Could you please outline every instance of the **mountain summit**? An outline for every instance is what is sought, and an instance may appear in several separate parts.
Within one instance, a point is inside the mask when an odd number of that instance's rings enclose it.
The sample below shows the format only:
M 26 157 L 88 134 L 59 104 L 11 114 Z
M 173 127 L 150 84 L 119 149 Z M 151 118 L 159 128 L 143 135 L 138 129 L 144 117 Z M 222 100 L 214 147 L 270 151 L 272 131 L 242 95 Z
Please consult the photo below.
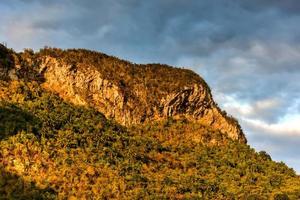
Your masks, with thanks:
M 174 68 L 166 65 L 156 64 L 139 65 L 97 52 L 80 49 L 63 50 L 54 48 L 44 48 L 40 52 L 36 53 L 30 50 L 18 54 L 12 51 L 8 52 L 3 46 L 1 56 L 6 55 L 6 60 L 9 66 L 4 72 L 2 68 L 1 76 L 8 80 L 13 80 L 28 79 L 39 81 L 46 90 L 56 93 L 63 99 L 76 105 L 81 105 L 93 107 L 110 119 L 114 119 L 119 123 L 126 126 L 171 118 L 180 119 L 184 118 L 210 127 L 225 134 L 230 138 L 242 142 L 246 142 L 246 139 L 237 121 L 233 118 L 226 115 L 226 112 L 222 111 L 213 100 L 209 87 L 201 77 L 190 70 Z

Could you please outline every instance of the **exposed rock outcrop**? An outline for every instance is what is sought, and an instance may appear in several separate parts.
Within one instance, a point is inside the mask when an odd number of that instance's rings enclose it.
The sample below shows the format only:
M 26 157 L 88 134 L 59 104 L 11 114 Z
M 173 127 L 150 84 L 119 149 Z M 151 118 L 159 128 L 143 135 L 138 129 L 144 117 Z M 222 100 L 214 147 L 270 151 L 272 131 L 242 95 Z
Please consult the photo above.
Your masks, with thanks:
M 15 54 L 15 60 L 19 59 L 16 63 L 13 69 L 0 71 L 3 78 L 5 73 L 7 79 L 14 79 L 23 78 L 28 79 L 29 75 L 25 73 L 28 69 L 32 70 L 29 77 L 40 77 L 39 81 L 46 89 L 56 93 L 65 100 L 79 105 L 92 106 L 104 114 L 107 118 L 111 118 L 124 125 L 128 125 L 142 123 L 149 121 L 165 119 L 169 117 L 180 118 L 184 118 L 207 125 L 226 134 L 233 139 L 242 142 L 246 142 L 246 139 L 237 121 L 230 117 L 220 110 L 213 100 L 210 90 L 206 83 L 197 75 L 189 70 L 179 69 L 161 65 L 137 65 L 98 53 L 84 50 L 70 50 L 64 51 L 56 49 L 47 49 L 38 53 L 27 55 L 23 53 L 19 54 Z
M 237 121 L 232 118 L 227 116 L 224 111 L 223 113 L 214 102 L 212 96 L 210 92 L 206 86 L 199 84 L 195 84 L 193 87 L 185 88 L 179 92 L 168 96 L 167 99 L 162 101 L 163 113 L 163 117 L 170 116 L 183 116 L 191 120 L 196 120 L 205 125 L 211 126 L 213 128 L 219 130 L 228 134 L 230 138 L 237 140 L 246 141 L 246 140 Z

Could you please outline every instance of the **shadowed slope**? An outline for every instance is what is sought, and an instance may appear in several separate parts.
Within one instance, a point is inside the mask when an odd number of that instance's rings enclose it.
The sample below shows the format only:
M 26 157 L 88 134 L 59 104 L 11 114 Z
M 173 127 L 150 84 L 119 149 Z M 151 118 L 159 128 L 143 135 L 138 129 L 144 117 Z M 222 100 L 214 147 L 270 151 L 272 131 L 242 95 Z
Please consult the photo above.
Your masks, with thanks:
M 4 139 L 17 133 L 18 132 L 22 131 L 26 131 L 36 133 L 38 132 L 40 123 L 39 124 L 39 119 L 35 117 L 31 114 L 21 109 L 15 104 L 8 103 L 4 102 L 0 102 L 0 139 Z
M 36 186 L 34 182 L 31 182 L 23 180 L 23 178 L 17 175 L 10 172 L 8 172 L 0 165 L 0 199 L 16 199 L 20 200 L 39 199 L 46 199 L 44 200 L 56 199 L 56 194 L 54 190 L 53 189 L 45 188 L 47 189 L 42 189 Z

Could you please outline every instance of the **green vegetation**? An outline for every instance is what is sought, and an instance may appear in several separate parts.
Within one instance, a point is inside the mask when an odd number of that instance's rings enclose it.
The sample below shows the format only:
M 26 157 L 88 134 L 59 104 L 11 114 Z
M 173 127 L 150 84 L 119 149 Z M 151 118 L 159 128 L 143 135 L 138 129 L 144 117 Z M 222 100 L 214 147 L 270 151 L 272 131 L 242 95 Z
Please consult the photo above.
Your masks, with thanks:
M 171 118 L 165 121 L 158 122 L 125 128 L 106 118 L 100 113 L 91 108 L 75 106 L 64 102 L 56 95 L 43 90 L 38 82 L 11 81 L 13 82 L 0 82 L 0 199 L 149 199 L 300 199 L 300 179 L 293 170 L 289 168 L 283 163 L 275 163 L 266 152 L 256 152 L 247 145 L 232 141 L 223 134 L 214 131 L 207 127 L 184 120 L 175 120 Z

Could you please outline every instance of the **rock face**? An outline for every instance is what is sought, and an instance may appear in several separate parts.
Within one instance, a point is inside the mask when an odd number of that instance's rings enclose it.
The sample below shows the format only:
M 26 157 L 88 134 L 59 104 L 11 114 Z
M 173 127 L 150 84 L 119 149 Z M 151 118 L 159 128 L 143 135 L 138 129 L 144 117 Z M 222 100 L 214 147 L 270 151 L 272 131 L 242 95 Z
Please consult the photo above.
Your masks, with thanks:
M 184 118 L 201 123 L 226 134 L 231 138 L 243 142 L 247 141 L 237 121 L 230 117 L 220 110 L 213 100 L 210 90 L 206 83 L 197 75 L 191 71 L 157 64 L 147 65 L 137 65 L 95 52 L 83 50 L 70 50 L 64 51 L 57 49 L 44 49 L 37 53 L 30 53 L 26 52 L 18 54 L 14 53 L 14 59 L 15 67 L 11 69 L 2 72 L 2 79 L 6 73 L 6 79 L 24 79 L 31 80 L 37 77 L 45 89 L 49 90 L 58 94 L 61 98 L 78 105 L 92 106 L 101 112 L 108 118 L 114 119 L 125 126 L 157 120 L 165 119 L 170 117 L 177 118 Z M 31 70 L 30 77 L 25 71 Z
M 237 140 L 246 141 L 244 136 L 238 123 L 234 119 L 229 117 L 217 107 L 212 98 L 210 91 L 204 86 L 200 84 L 195 84 L 194 86 L 181 90 L 180 92 L 168 95 L 166 99 L 162 101 L 163 112 L 162 117 L 171 116 L 184 116 L 190 120 L 196 120 L 203 124 L 207 125 L 215 129 L 219 130 L 228 134 L 230 138 Z
M 132 99 L 127 97 L 120 87 L 108 80 L 104 79 L 98 71 L 91 68 L 85 68 L 70 66 L 70 65 L 58 62 L 55 58 L 45 57 L 40 60 L 40 73 L 44 75 L 45 81 L 43 84 L 45 88 L 59 94 L 64 99 L 78 105 L 85 105 L 92 106 L 104 114 L 108 118 L 112 118 L 124 125 L 135 123 L 139 123 L 141 116 L 135 115 L 134 106 L 137 102 Z

